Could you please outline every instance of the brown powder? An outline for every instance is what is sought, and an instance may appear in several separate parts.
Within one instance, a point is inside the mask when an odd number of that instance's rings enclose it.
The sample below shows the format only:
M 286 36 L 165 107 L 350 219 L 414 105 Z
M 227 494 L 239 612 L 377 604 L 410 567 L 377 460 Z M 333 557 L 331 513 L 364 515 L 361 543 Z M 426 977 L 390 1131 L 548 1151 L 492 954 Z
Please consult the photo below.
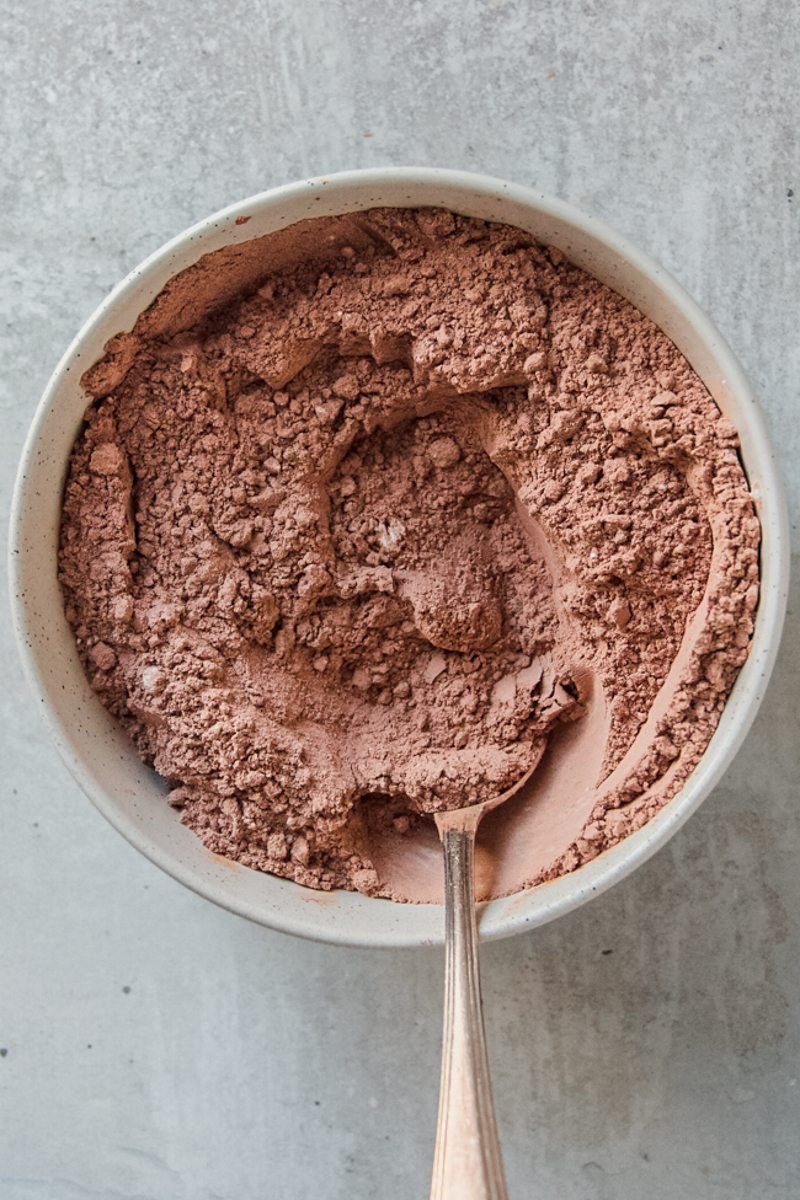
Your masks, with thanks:
M 554 811 L 539 853 L 493 873 L 483 890 L 504 891 L 575 868 L 641 824 L 681 787 L 708 743 L 749 644 L 758 593 L 758 528 L 731 427 L 673 344 L 627 302 L 522 232 L 433 210 L 379 210 L 302 226 L 212 255 L 173 281 L 131 334 L 121 335 L 83 381 L 96 398 L 73 453 L 65 496 L 60 563 L 68 616 L 93 685 L 154 767 L 175 784 L 170 798 L 211 850 L 316 887 L 340 886 L 412 899 L 428 898 L 425 885 L 398 879 L 396 863 L 429 838 L 431 810 L 477 802 L 510 785 L 548 746 L 541 773 L 551 809 L 510 811 L 522 847 L 525 822 Z M 556 802 L 578 779 L 567 745 L 578 746 L 586 779 L 581 804 Z M 486 845 L 509 836 L 488 822 Z M 568 741 L 551 729 L 574 721 Z

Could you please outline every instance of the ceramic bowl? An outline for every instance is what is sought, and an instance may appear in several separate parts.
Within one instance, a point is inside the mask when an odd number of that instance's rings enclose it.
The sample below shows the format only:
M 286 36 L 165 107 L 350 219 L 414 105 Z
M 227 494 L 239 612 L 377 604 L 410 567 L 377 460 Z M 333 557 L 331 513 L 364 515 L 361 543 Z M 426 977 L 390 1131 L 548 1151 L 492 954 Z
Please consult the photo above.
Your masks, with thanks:
M 788 524 L 780 479 L 758 407 L 738 362 L 711 322 L 666 271 L 600 222 L 534 190 L 474 174 L 413 168 L 349 172 L 278 187 L 223 210 L 179 235 L 133 270 L 99 306 L 62 357 L 39 404 L 26 444 L 16 484 L 12 515 L 11 576 L 13 618 L 24 664 L 46 723 L 64 760 L 83 790 L 120 833 L 149 859 L 196 892 L 233 911 L 274 929 L 340 944 L 393 947 L 441 942 L 444 916 L 438 905 L 405 905 L 345 892 L 322 893 L 212 857 L 166 802 L 164 781 L 142 764 L 129 741 L 88 686 L 64 615 L 56 570 L 59 512 L 68 456 L 88 402 L 79 381 L 111 336 L 130 327 L 172 276 L 212 250 L 254 238 L 307 218 L 381 206 L 441 206 L 472 216 L 516 225 L 548 243 L 641 309 L 676 343 L 740 433 L 742 454 L 762 525 L 762 590 L 752 647 L 706 753 L 680 792 L 646 825 L 584 867 L 551 883 L 485 904 L 481 914 L 481 933 L 486 939 L 505 936 L 543 923 L 570 911 L 631 873 L 667 841 L 712 790 L 739 749 L 762 699 L 779 643 L 788 581 Z

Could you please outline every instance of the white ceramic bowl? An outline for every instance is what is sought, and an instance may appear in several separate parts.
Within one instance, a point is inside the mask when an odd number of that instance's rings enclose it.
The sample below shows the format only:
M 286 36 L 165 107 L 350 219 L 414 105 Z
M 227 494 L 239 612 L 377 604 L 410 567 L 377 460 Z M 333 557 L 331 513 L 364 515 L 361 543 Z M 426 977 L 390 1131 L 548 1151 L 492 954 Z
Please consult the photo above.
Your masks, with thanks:
M 752 649 L 705 755 L 683 788 L 648 825 L 579 870 L 556 881 L 485 905 L 480 921 L 483 937 L 502 937 L 543 923 L 572 909 L 624 877 L 662 846 L 713 789 L 739 748 L 761 701 L 778 647 L 788 582 L 788 524 L 780 479 L 759 412 L 738 362 L 710 321 L 662 268 L 599 222 L 534 190 L 485 177 L 453 171 L 409 168 L 349 172 L 277 188 L 225 209 L 178 236 L 130 273 L 102 303 L 68 348 L 46 388 L 27 440 L 17 480 L 12 514 L 11 579 L 13 617 L 24 664 L 45 720 L 65 762 L 87 795 L 120 833 L 152 861 L 198 893 L 235 912 L 279 930 L 341 944 L 391 947 L 441 942 L 443 933 L 442 909 L 431 905 L 403 905 L 350 893 L 322 893 L 212 857 L 165 801 L 166 784 L 145 766 L 87 684 L 63 610 L 56 569 L 60 505 L 68 455 L 88 401 L 78 382 L 112 335 L 129 328 L 173 275 L 212 250 L 270 232 L 307 218 L 379 206 L 443 206 L 465 214 L 519 226 L 559 250 L 650 316 L 683 352 L 741 436 L 742 452 L 762 526 L 762 590 Z

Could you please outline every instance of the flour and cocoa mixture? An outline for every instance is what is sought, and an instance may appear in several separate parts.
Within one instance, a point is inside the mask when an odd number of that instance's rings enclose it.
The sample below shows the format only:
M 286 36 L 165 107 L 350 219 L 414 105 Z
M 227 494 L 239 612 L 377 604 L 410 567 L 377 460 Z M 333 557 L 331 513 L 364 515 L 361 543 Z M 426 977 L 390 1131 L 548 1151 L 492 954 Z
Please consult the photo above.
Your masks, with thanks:
M 214 253 L 172 281 L 157 301 L 83 378 L 93 402 L 72 454 L 64 502 L 60 562 L 67 614 L 94 689 L 172 788 L 169 799 L 211 850 L 316 888 L 344 887 L 407 899 L 430 899 L 431 811 L 485 800 L 509 786 L 543 753 L 532 795 L 487 818 L 486 850 L 497 858 L 483 891 L 508 891 L 571 870 L 638 827 L 679 790 L 707 745 L 749 646 L 757 602 L 759 527 L 737 453 L 736 433 L 669 338 L 620 297 L 521 231 L 432 210 L 381 210 L 315 221 Z

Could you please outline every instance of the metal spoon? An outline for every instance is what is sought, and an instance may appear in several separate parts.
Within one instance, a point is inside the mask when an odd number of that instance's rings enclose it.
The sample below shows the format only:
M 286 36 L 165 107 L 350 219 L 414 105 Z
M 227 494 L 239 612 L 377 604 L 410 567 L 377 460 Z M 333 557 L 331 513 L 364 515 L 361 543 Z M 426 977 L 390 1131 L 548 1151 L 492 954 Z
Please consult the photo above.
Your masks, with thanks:
M 443 1045 L 438 1118 L 430 1200 L 508 1200 L 489 1071 L 482 1011 L 475 902 L 474 859 L 476 831 L 484 814 L 514 796 L 530 779 L 539 759 L 510 790 L 483 804 L 434 815 L 444 852 L 446 923 L 446 958 Z

